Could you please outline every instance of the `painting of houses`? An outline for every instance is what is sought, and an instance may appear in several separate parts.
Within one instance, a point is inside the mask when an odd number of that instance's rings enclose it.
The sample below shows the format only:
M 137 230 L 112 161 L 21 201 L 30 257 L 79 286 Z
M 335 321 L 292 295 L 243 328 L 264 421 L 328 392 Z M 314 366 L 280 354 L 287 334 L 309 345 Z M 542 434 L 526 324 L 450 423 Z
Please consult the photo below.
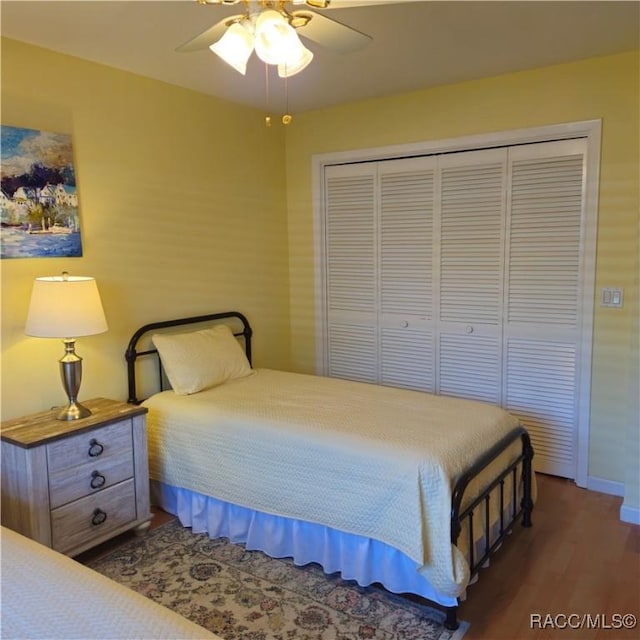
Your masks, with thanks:
M 71 135 L 2 125 L 0 129 L 2 154 L 0 209 L 0 236 L 1 258 L 56 257 L 81 257 L 82 253 L 78 202 L 71 139 Z

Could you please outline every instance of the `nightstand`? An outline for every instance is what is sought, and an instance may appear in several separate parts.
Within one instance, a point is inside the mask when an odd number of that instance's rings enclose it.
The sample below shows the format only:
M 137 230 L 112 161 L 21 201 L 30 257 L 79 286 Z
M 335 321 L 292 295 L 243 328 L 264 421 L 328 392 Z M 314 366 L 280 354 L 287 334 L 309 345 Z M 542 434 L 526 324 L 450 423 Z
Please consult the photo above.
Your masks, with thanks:
M 3 422 L 1 428 L 1 516 L 3 525 L 69 556 L 73 556 L 127 530 L 136 528 L 137 532 L 145 532 L 151 521 L 146 433 L 146 408 L 101 398 L 83 402 L 93 413 L 89 417 L 69 422 L 57 420 L 55 409 Z

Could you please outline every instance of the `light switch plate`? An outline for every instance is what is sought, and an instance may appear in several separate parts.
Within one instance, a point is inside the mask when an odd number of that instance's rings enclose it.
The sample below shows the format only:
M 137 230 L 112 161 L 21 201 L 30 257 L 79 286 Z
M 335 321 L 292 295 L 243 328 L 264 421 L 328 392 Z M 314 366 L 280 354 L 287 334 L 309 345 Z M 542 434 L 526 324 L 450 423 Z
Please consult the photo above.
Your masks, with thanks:
M 624 290 L 621 288 L 606 287 L 601 290 L 600 306 L 603 307 L 622 308 L 623 304 L 623 300 Z

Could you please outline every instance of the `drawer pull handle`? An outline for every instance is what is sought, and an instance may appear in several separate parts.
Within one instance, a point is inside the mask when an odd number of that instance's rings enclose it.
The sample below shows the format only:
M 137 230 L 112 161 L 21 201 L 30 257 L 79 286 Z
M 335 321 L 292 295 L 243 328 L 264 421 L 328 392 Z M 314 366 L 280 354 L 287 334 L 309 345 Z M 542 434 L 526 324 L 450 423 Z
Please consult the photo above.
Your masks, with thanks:
M 92 525 L 97 526 L 101 525 L 105 522 L 107 518 L 107 513 L 98 508 L 96 508 L 93 513 L 91 521 Z
M 90 440 L 89 444 L 90 446 L 87 454 L 91 457 L 97 457 L 102 454 L 104 450 L 104 445 L 100 444 L 95 438 Z
M 96 470 L 94 470 L 91 475 L 90 485 L 92 489 L 97 489 L 103 486 L 106 482 L 106 478 Z

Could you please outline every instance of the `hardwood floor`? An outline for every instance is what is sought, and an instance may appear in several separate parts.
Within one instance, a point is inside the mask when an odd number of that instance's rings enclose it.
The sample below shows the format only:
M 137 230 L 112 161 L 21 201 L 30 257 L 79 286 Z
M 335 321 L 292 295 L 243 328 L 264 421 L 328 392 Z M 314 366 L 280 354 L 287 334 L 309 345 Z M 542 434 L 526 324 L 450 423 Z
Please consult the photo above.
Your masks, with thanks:
M 533 528 L 525 529 L 519 525 L 486 571 L 481 572 L 479 583 L 468 588 L 468 599 L 460 605 L 459 618 L 471 623 L 463 640 L 536 640 L 540 639 L 621 640 L 640 638 L 640 626 L 630 629 L 617 628 L 618 620 L 614 615 L 631 614 L 640 619 L 640 526 L 623 523 L 618 519 L 622 498 L 580 489 L 571 481 L 539 474 L 537 478 L 538 496 L 533 515 Z M 125 535 L 81 556 L 80 561 L 109 551 L 133 534 Z M 156 509 L 152 527 L 156 527 L 173 517 Z M 596 628 L 572 628 L 587 614 Z
M 537 474 L 538 496 L 533 515 L 533 528 L 527 529 L 518 526 L 486 572 L 481 573 L 479 583 L 468 588 L 468 599 L 460 605 L 459 618 L 472 623 L 465 640 L 503 640 L 566 638 L 585 640 L 613 640 L 640 637 L 640 625 L 633 629 L 613 628 L 620 625 L 613 614 L 631 614 L 640 618 L 640 526 L 622 523 L 618 517 L 622 498 L 580 489 L 572 481 Z M 587 613 L 593 622 L 600 615 L 596 628 L 573 629 Z

